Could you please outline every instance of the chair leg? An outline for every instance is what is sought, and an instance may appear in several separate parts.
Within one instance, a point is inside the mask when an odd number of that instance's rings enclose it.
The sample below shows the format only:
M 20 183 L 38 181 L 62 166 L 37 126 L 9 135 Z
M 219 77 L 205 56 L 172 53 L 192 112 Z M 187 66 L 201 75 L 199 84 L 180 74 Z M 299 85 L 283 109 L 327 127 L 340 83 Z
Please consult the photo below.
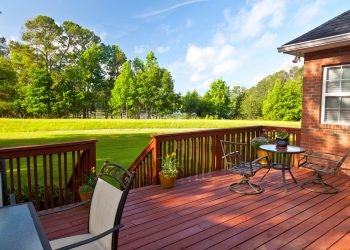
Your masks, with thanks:
M 267 171 L 266 173 L 265 171 L 265 173 L 261 179 L 259 180 L 262 181 L 269 172 L 271 170 L 271 166 L 270 166 Z
M 314 180 L 309 182 L 305 182 L 301 184 L 301 187 L 310 191 L 318 193 L 327 194 L 331 194 L 338 193 L 339 191 L 337 188 L 331 185 L 324 182 L 322 174 L 318 173 L 319 172 L 314 172 L 314 175 L 316 175 Z M 318 189 L 314 188 L 311 187 L 313 186 L 319 186 L 319 188 Z
M 264 191 L 264 189 L 259 185 L 251 183 L 248 176 L 243 176 L 242 180 L 241 181 L 237 183 L 233 183 L 229 186 L 229 190 L 242 194 L 247 194 L 249 195 L 254 194 L 258 194 Z M 247 191 L 238 189 L 243 186 L 248 187 L 248 189 Z

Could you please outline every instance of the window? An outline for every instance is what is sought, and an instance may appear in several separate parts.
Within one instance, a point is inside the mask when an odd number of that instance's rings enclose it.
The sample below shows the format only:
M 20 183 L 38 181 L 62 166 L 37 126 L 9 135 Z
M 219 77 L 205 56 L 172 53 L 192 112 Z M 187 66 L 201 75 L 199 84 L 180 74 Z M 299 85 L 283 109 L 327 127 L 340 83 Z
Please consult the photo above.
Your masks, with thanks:
M 341 65 L 343 66 L 326 67 L 324 72 L 322 104 L 322 123 L 333 124 L 350 124 L 350 65 Z

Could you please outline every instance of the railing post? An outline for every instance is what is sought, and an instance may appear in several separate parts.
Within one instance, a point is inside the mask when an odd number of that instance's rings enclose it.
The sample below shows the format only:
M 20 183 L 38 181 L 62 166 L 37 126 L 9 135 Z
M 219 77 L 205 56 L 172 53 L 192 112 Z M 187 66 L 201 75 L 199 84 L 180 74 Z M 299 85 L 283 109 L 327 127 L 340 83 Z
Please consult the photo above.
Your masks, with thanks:
M 215 164 L 214 169 L 217 170 L 221 170 L 223 167 L 222 161 L 223 162 L 221 155 L 222 157 L 222 152 L 220 140 L 222 140 L 224 139 L 223 135 L 218 135 L 216 136 L 215 137 Z
M 96 164 L 96 141 L 95 141 L 91 143 L 90 144 L 89 151 L 90 149 L 89 157 L 90 155 L 89 159 L 90 167 L 89 171 L 92 167 L 97 167 Z
M 152 161 L 153 161 L 152 168 L 153 166 L 152 173 L 152 184 L 160 184 L 159 177 L 159 172 L 161 168 L 161 147 L 159 139 L 156 138 L 158 137 L 153 137 L 154 141 L 153 142 Z
M 8 200 L 7 192 L 6 171 L 5 160 L 2 158 L 0 158 L 0 207 L 7 205 L 7 198 Z

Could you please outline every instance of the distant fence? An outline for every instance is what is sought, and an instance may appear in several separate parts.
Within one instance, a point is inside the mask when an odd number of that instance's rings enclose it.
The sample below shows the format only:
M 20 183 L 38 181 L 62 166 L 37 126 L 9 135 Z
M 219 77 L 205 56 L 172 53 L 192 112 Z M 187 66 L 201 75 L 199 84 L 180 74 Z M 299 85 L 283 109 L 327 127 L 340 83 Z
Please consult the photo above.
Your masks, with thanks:
M 251 140 L 255 137 L 265 134 L 274 137 L 276 127 L 262 126 L 255 126 L 251 127 L 247 127 L 224 129 L 216 129 L 195 131 L 179 133 L 157 135 L 153 135 L 150 142 L 129 168 L 130 171 L 136 171 L 136 177 L 134 183 L 134 188 L 159 183 L 158 173 L 161 167 L 161 162 L 168 154 L 175 153 L 178 162 L 183 168 L 183 170 L 178 178 L 196 175 L 223 169 L 224 165 L 220 144 L 220 140 L 225 140 L 237 142 L 244 142 L 248 144 L 248 150 L 245 155 L 246 160 L 250 160 L 256 158 L 256 151 L 251 145 Z M 300 145 L 300 129 L 294 128 L 287 128 L 290 130 L 289 145 Z
M 86 177 L 92 167 L 96 166 L 96 144 L 97 140 L 86 140 L 66 143 L 25 146 L 18 147 L 0 148 L 0 158 L 4 159 L 7 171 L 9 172 L 7 184 L 10 193 L 16 193 L 16 202 L 33 201 L 37 210 L 53 208 L 53 207 L 65 205 L 79 201 L 78 191 L 79 187 Z

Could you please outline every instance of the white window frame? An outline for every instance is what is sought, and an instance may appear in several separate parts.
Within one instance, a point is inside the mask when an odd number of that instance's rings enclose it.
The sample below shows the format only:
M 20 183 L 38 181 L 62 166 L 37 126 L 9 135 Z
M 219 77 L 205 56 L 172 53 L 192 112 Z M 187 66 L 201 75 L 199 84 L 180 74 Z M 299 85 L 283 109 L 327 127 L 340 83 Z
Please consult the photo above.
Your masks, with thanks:
M 341 67 L 341 69 L 346 66 L 350 66 L 350 64 L 343 64 L 341 65 L 336 65 L 332 66 L 324 67 L 323 76 L 322 96 L 321 115 L 321 124 L 327 124 L 346 125 L 350 125 L 350 122 L 326 122 L 325 119 L 325 101 L 326 97 L 330 96 L 341 97 L 350 97 L 350 92 L 346 92 L 330 93 L 326 93 L 326 85 L 327 75 L 328 69 Z

